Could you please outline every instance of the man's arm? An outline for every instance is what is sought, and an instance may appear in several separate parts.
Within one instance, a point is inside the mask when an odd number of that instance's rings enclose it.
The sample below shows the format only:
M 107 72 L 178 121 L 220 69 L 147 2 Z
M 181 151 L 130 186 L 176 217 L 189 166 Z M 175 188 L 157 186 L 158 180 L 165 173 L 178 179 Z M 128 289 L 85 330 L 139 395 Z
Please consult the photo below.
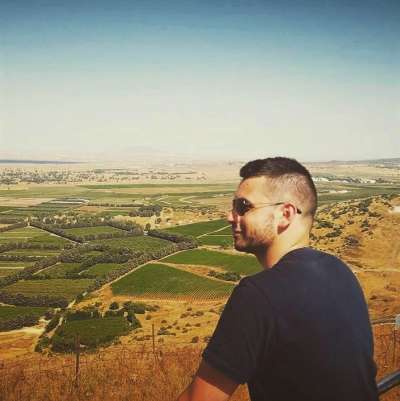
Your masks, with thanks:
M 236 389 L 238 384 L 216 369 L 214 368 L 203 359 L 195 376 L 192 382 L 182 394 L 178 397 L 177 401 L 227 401 Z

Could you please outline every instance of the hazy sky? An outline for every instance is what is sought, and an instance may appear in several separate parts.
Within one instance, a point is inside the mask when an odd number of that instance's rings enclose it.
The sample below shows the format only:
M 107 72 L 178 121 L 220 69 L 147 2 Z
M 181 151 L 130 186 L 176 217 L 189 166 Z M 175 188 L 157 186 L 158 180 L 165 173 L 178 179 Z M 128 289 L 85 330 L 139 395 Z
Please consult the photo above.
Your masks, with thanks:
M 246 158 L 286 155 L 303 160 L 361 159 L 400 156 L 400 1 L 379 0 L 249 1 L 187 0 L 39 1 L 0 0 L 0 157 L 59 158 L 130 155 L 145 148 L 197 158 Z

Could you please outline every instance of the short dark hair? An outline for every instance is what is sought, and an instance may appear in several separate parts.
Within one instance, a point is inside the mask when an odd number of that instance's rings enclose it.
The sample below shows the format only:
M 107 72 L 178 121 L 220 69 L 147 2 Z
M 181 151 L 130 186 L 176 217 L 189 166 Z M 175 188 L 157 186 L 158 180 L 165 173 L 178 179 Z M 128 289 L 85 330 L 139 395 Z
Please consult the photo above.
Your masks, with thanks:
M 273 157 L 271 158 L 259 159 L 251 161 L 244 165 L 240 170 L 240 176 L 244 179 L 253 177 L 264 176 L 276 184 L 276 188 L 283 192 L 291 192 L 295 196 L 305 210 L 301 211 L 306 215 L 310 215 L 314 218 L 317 208 L 317 191 L 309 171 L 304 166 L 294 159 L 283 157 Z

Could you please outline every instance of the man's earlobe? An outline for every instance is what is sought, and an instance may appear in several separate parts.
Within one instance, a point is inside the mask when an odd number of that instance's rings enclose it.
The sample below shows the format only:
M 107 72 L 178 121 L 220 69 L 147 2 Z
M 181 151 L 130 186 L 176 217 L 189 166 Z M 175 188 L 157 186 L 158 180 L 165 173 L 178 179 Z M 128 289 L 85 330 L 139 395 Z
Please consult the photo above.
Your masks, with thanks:
M 289 220 L 286 218 L 282 217 L 281 219 L 280 217 L 277 227 L 278 234 L 280 234 L 286 230 L 290 224 L 290 220 Z

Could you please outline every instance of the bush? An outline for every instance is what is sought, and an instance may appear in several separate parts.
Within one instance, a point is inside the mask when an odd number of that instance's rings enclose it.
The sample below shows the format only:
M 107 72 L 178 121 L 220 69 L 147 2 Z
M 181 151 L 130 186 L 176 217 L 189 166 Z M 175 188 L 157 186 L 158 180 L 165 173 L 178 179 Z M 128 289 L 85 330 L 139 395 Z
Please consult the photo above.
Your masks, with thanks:
M 334 231 L 330 232 L 325 235 L 326 238 L 332 238 L 340 236 L 342 232 L 342 230 L 338 228 L 335 228 Z
M 125 311 L 123 310 L 125 309 L 120 309 L 118 310 L 109 310 L 105 312 L 104 317 L 111 317 L 124 316 Z
M 146 305 L 141 303 L 134 303 L 133 308 L 134 313 L 140 314 L 144 314 L 146 309 Z
M 140 327 L 142 327 L 140 322 L 136 317 L 134 313 L 130 312 L 129 311 L 127 318 L 128 322 L 132 323 L 131 324 L 132 329 L 136 329 Z
M 324 220 L 319 220 L 318 223 L 319 224 L 318 227 L 321 228 L 333 228 L 333 224 L 331 222 Z
M 348 246 L 355 246 L 359 245 L 359 240 L 354 236 L 351 235 L 347 236 L 345 241 Z
M 86 309 L 79 310 L 72 312 L 68 312 L 66 316 L 66 320 L 68 321 L 83 320 L 91 319 L 100 317 L 100 314 L 97 309 L 93 308 L 87 308 L 89 309 L 84 310 Z
M 47 325 L 45 329 L 45 333 L 47 333 L 51 331 L 58 325 L 61 315 L 60 313 L 56 313 L 52 318 L 48 324 Z
M 34 351 L 37 352 L 41 352 L 50 345 L 50 340 L 47 336 L 44 336 L 40 337 L 38 342 L 35 347 Z
M 158 330 L 157 335 L 170 335 L 173 334 L 166 329 L 168 328 L 163 327 L 162 327 Z
M 110 310 L 115 310 L 119 309 L 119 305 L 117 301 L 116 303 L 115 301 L 111 303 L 109 307 Z
M 232 281 L 234 282 L 240 280 L 241 277 L 240 274 L 239 274 L 235 272 L 222 272 L 224 273 L 217 272 L 213 270 L 211 270 L 208 272 L 208 276 L 214 277 L 223 280 L 228 281 Z

